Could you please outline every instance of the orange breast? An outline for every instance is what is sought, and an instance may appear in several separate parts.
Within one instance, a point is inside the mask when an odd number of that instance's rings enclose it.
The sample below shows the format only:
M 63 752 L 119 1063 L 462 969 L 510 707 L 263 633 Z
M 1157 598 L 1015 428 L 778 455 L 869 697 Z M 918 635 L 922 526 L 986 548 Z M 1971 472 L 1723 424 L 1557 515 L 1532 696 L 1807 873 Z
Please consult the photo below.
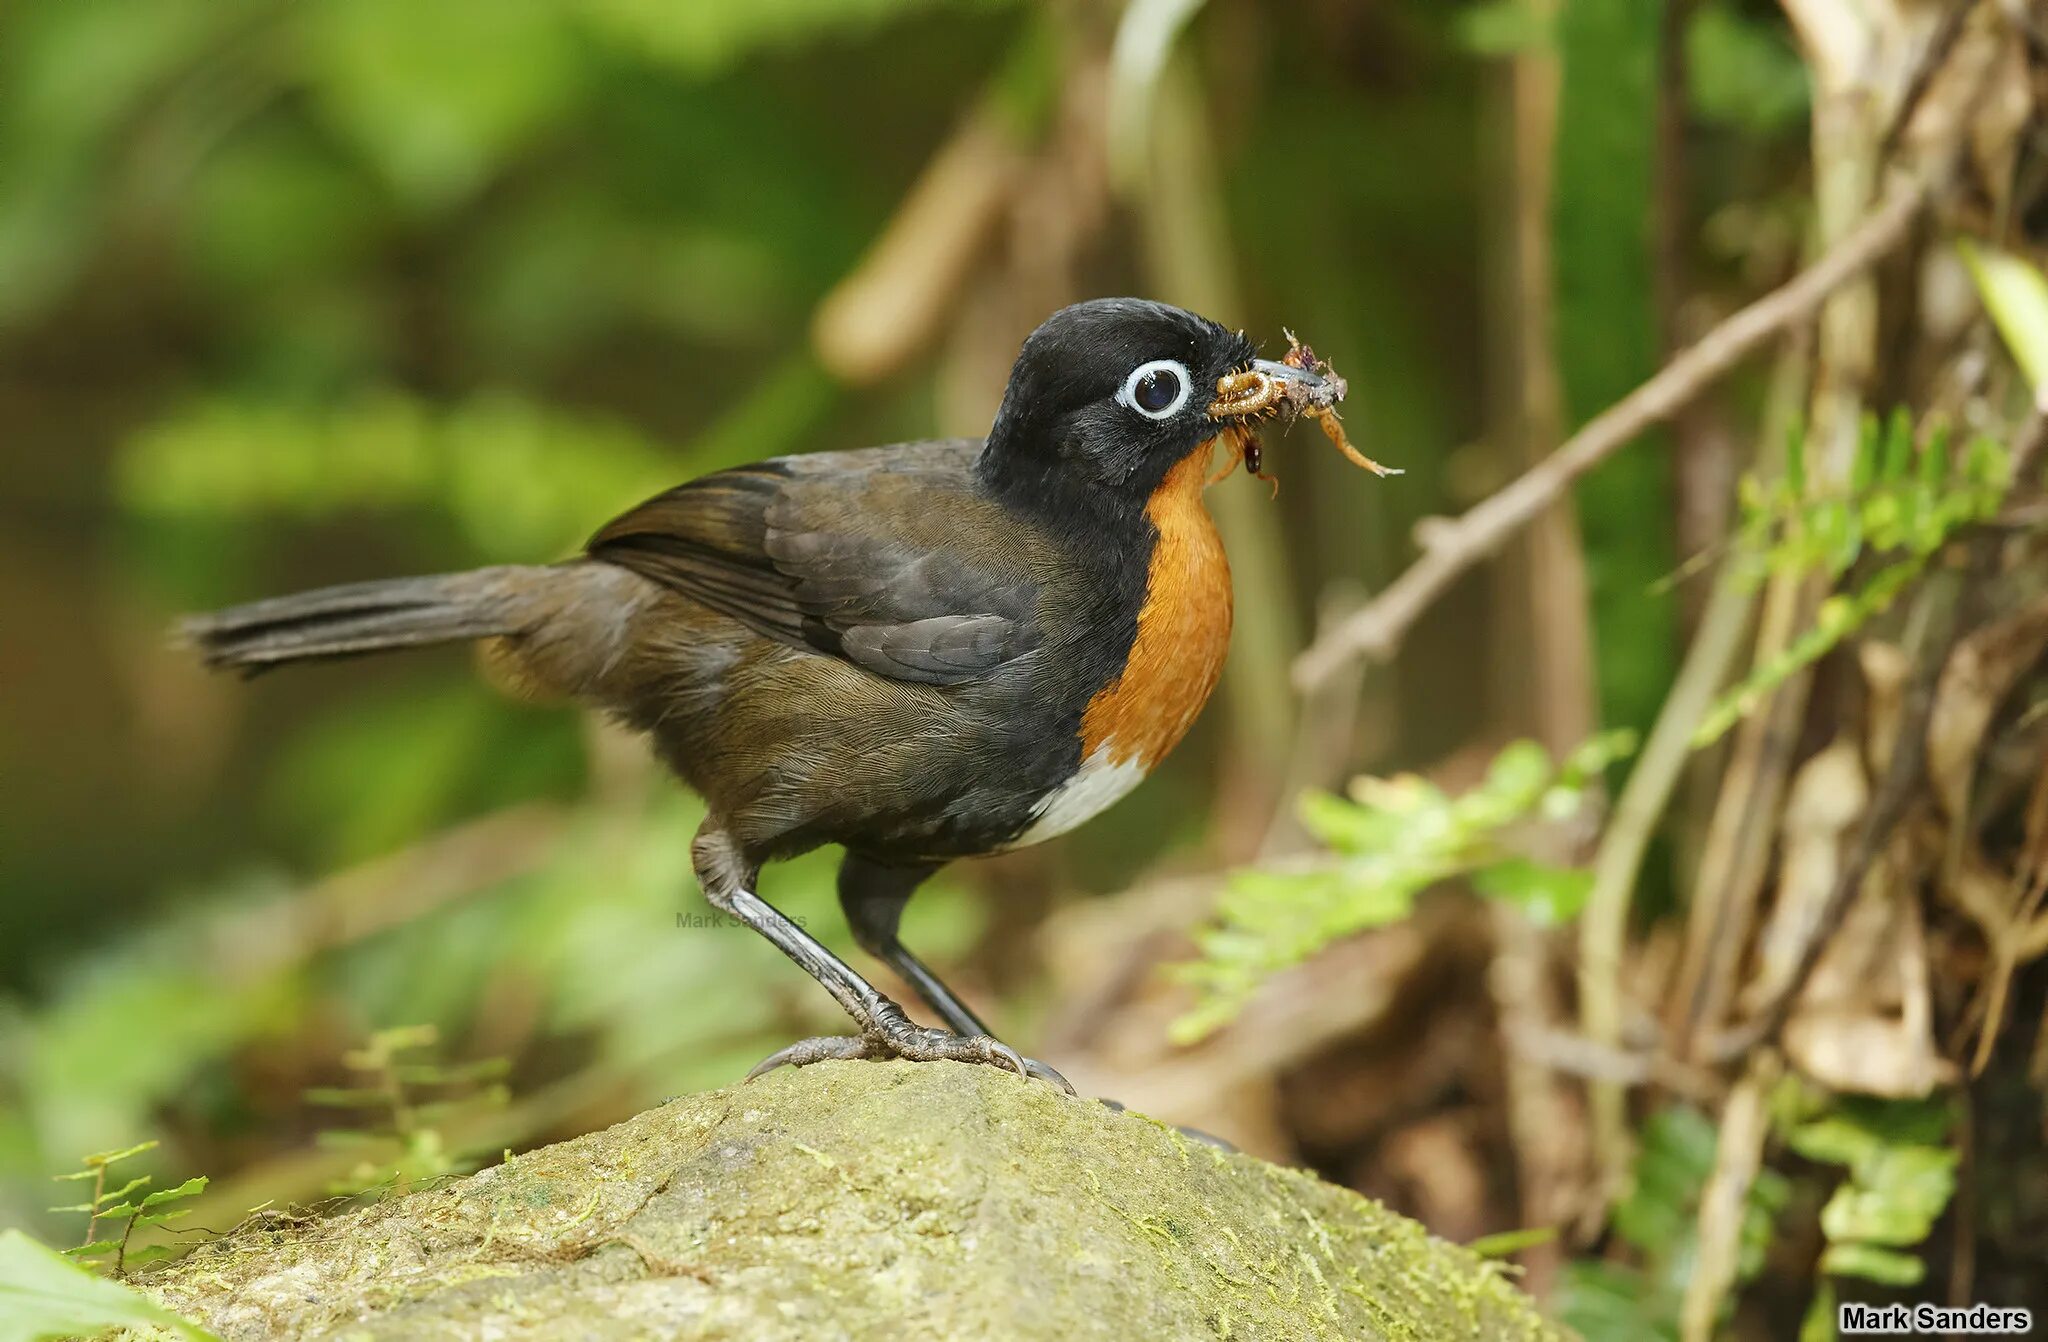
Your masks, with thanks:
M 1082 758 L 1089 759 L 1105 745 L 1110 764 L 1133 760 L 1148 771 L 1182 738 L 1215 686 L 1226 655 L 1232 623 L 1232 590 L 1228 564 L 1220 539 L 1202 501 L 1214 444 L 1212 439 L 1173 467 L 1149 501 L 1146 512 L 1159 534 L 1149 565 L 1146 596 L 1137 621 L 1137 634 L 1121 676 L 1090 699 L 1082 720 Z

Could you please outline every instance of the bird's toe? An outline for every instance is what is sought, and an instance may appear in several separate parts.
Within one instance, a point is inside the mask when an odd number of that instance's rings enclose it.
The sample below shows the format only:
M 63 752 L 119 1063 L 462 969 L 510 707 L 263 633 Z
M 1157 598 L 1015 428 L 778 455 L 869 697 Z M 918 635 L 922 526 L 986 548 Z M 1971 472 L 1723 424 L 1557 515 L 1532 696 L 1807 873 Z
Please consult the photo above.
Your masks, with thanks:
M 776 1051 L 751 1068 L 743 1080 L 751 1081 L 763 1074 L 783 1066 L 801 1067 L 825 1060 L 846 1060 L 874 1056 L 871 1040 L 856 1036 L 822 1036 L 802 1040 Z

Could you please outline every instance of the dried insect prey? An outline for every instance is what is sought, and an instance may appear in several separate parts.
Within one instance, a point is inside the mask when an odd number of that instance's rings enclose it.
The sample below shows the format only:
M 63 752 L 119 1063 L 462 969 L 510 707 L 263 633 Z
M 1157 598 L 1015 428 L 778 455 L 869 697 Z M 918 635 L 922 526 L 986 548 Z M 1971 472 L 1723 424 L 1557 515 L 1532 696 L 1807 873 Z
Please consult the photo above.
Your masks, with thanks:
M 1272 479 L 1262 473 L 1262 446 L 1249 425 L 1262 418 L 1279 417 L 1288 421 L 1303 417 L 1314 419 L 1324 434 L 1349 461 L 1382 477 L 1401 474 L 1398 469 L 1385 467 L 1358 451 L 1349 441 L 1336 408 L 1349 391 L 1346 380 L 1289 331 L 1289 350 L 1278 364 L 1256 361 L 1248 368 L 1225 375 L 1217 384 L 1216 396 L 1209 409 L 1210 417 L 1239 421 L 1220 436 L 1236 459 L 1227 461 L 1215 478 L 1221 479 L 1241 460 L 1248 472 L 1261 479 Z

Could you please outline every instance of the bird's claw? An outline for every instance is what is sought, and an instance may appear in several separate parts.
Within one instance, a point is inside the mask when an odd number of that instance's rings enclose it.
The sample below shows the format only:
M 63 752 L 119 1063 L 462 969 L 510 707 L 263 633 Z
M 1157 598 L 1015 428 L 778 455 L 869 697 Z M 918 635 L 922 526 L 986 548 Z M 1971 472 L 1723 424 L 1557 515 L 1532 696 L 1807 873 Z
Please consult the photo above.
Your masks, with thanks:
M 877 1030 L 860 1036 L 823 1036 L 802 1040 L 775 1052 L 751 1069 L 745 1079 L 750 1081 L 764 1073 L 784 1065 L 800 1067 L 827 1060 L 878 1059 L 898 1058 L 911 1061 L 955 1061 L 992 1065 L 1052 1084 L 1071 1095 L 1076 1092 L 1062 1075 L 1044 1063 L 1022 1057 L 1015 1050 L 988 1035 L 961 1036 L 946 1030 L 911 1027 L 888 1031 Z
M 1022 1059 L 1028 1075 L 1053 1085 L 1062 1090 L 1069 1095 L 1078 1097 L 1078 1093 L 1070 1082 L 1054 1068 L 1035 1059 L 1027 1057 Z
M 750 1069 L 742 1081 L 750 1082 L 765 1073 L 785 1065 L 801 1067 L 825 1060 L 852 1059 L 874 1056 L 867 1051 L 867 1040 L 862 1037 L 845 1037 L 823 1036 L 805 1039 L 774 1052 Z

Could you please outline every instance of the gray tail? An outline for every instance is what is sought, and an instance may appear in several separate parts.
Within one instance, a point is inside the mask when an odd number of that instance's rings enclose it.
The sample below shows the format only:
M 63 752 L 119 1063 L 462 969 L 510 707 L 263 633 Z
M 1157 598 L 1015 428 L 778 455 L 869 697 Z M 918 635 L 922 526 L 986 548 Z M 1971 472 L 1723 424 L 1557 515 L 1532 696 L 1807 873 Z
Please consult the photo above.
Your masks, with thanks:
M 209 667 L 240 669 L 247 675 L 294 661 L 348 657 L 380 651 L 519 633 L 527 622 L 537 581 L 544 582 L 548 569 L 507 566 L 450 574 L 355 583 L 267 599 L 183 619 L 178 631 L 184 642 L 197 649 Z

